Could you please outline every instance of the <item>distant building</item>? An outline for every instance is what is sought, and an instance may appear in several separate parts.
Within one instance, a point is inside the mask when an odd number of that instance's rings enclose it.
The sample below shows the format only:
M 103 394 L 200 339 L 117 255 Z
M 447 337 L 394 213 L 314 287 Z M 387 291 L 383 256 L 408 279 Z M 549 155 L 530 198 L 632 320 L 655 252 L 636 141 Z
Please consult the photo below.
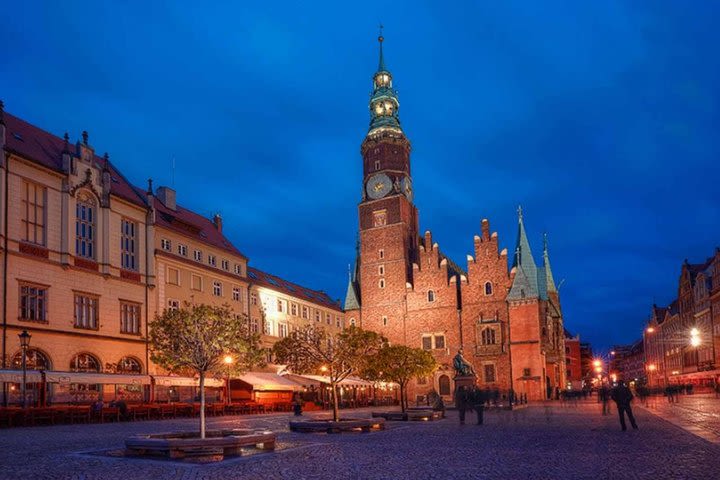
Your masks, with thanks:
M 568 387 L 574 390 L 580 390 L 583 386 L 583 379 L 582 358 L 580 336 L 578 335 L 573 336 L 573 335 L 565 329 L 565 351 L 566 377 L 567 387 Z
M 699 264 L 691 264 L 687 260 L 682 264 L 678 284 L 678 296 L 668 307 L 653 306 L 643 336 L 645 348 L 645 365 L 650 385 L 682 384 L 715 385 L 720 379 L 720 250 L 716 249 L 715 254 Z
M 619 345 L 613 346 L 608 372 L 611 379 L 622 380 L 629 382 L 647 383 L 647 378 L 644 363 L 644 356 L 643 341 L 639 340 L 629 345 Z

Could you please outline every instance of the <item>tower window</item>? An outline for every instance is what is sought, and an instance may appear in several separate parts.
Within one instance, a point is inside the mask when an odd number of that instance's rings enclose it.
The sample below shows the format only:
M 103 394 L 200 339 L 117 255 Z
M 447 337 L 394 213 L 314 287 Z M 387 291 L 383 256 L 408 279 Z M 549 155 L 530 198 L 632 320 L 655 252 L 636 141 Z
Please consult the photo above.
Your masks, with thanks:
M 494 329 L 488 327 L 482 330 L 481 335 L 481 345 L 494 345 L 496 342 L 496 333 Z
M 378 271 L 379 275 L 383 275 L 385 274 L 384 265 L 380 265 L 378 268 Z
M 373 226 L 376 227 L 385 226 L 387 223 L 387 214 L 386 210 L 379 210 L 381 211 L 377 211 L 373 212 Z
M 485 285 L 484 289 L 485 291 L 485 295 L 492 295 L 492 286 L 491 282 L 486 282 Z
M 375 170 L 380 170 L 380 162 L 381 161 L 377 160 L 375 162 Z
M 384 258 L 384 249 L 380 249 L 378 252 L 379 258 L 382 259 Z
M 428 297 L 428 302 L 434 302 L 435 300 L 435 293 L 433 290 L 429 290 L 427 295 Z
M 384 316 L 382 317 L 383 325 L 386 326 L 387 326 L 388 322 L 388 320 L 386 316 Z
M 354 318 L 350 318 L 350 325 L 352 326 L 356 326 L 356 319 Z
M 379 288 L 385 288 L 385 281 L 384 279 L 380 279 L 378 284 Z

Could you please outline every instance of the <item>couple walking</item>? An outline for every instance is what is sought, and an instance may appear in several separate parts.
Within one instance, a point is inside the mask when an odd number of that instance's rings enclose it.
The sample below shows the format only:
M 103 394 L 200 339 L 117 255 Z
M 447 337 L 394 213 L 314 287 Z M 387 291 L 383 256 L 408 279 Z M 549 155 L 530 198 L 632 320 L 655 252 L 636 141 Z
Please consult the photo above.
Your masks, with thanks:
M 484 418 L 484 409 L 486 401 L 487 401 L 486 394 L 475 386 L 472 387 L 460 386 L 457 391 L 455 397 L 455 401 L 456 407 L 459 413 L 460 423 L 462 426 L 465 422 L 465 418 L 467 410 L 474 410 L 477 414 L 477 424 L 482 426 Z

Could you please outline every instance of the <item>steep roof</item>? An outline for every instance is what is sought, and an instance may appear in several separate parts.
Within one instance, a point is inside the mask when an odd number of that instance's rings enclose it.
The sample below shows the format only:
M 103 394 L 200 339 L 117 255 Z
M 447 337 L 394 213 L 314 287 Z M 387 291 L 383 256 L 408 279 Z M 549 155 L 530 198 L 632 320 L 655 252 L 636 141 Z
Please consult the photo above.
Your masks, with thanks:
M 4 117 L 6 128 L 6 150 L 49 169 L 59 172 L 63 172 L 62 156 L 65 145 L 65 140 L 39 128 L 15 116 L 5 112 Z M 111 194 L 137 205 L 146 207 L 147 203 L 144 195 L 138 193 L 135 189 L 112 163 L 108 162 L 111 178 Z M 104 164 L 104 160 L 95 154 L 93 163 L 100 169 Z M 73 145 L 69 145 L 71 153 L 76 149 Z
M 256 268 L 248 267 L 248 276 L 254 284 L 262 285 L 274 290 L 326 307 L 339 311 L 342 310 L 338 302 L 332 300 L 324 291 L 313 290 L 288 281 L 276 276 L 262 271 Z
M 215 225 L 213 221 L 192 211 L 178 205 L 175 210 L 166 207 L 158 198 L 154 198 L 154 206 L 156 209 L 156 225 L 176 231 L 193 238 L 202 243 L 207 244 L 247 259 L 222 233 Z
M 533 258 L 523 221 L 522 209 L 518 208 L 518 235 L 514 258 L 512 266 L 516 271 L 512 286 L 507 298 L 509 300 L 516 300 L 524 298 L 541 298 L 541 291 L 538 286 L 538 275 L 539 273 Z
M 346 294 L 343 310 L 346 311 L 352 310 L 356 310 L 360 308 L 360 302 L 359 298 L 358 289 L 355 281 L 351 278 L 349 278 Z

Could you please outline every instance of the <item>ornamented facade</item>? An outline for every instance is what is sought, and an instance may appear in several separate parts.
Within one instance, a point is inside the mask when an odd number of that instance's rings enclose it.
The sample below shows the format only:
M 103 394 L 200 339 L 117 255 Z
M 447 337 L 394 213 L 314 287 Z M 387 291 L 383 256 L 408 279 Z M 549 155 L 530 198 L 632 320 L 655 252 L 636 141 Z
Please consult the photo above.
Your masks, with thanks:
M 474 254 L 467 257 L 467 269 L 460 267 L 443 253 L 429 231 L 420 236 L 418 210 L 414 204 L 410 160 L 411 145 L 400 126 L 398 94 L 393 87 L 393 77 L 385 65 L 380 37 L 380 58 L 369 105 L 371 117 L 369 130 L 361 146 L 363 165 L 362 197 L 359 206 L 359 243 L 355 269 L 350 276 L 344 308 L 348 322 L 382 333 L 392 342 L 419 347 L 432 351 L 441 367 L 432 378 L 417 378 L 409 390 L 421 396 L 434 389 L 449 399 L 453 391 L 452 358 L 460 348 L 476 370 L 480 386 L 527 394 L 529 399 L 545 398 L 556 389 L 565 387 L 565 355 L 563 323 L 558 292 L 552 275 L 546 241 L 541 268 L 536 266 L 525 231 L 522 214 L 519 210 L 517 244 L 509 270 L 507 249 L 501 250 L 497 233 L 491 233 L 489 220 L 481 220 L 481 234 L 473 238 Z
M 147 342 L 148 321 L 161 311 L 188 303 L 227 304 L 239 315 L 247 315 L 252 330 L 262 334 L 263 344 L 269 349 L 275 341 L 310 321 L 335 331 L 344 327 L 344 317 L 340 305 L 323 292 L 309 289 L 247 266 L 248 260 L 223 233 L 222 217 L 206 218 L 176 203 L 176 192 L 168 187 L 133 187 L 106 155 L 97 156 L 85 131 L 80 140 L 72 144 L 67 134 L 61 139 L 5 112 L 0 102 L 0 240 L 2 283 L 0 302 L 2 313 L 2 369 L 20 369 L 21 357 L 18 334 L 26 329 L 32 336 L 27 358 L 29 371 L 61 372 L 46 376 L 51 387 L 45 392 L 36 391 L 40 384 L 33 375 L 30 381 L 30 403 L 93 402 L 101 392 L 111 399 L 119 386 L 111 379 L 98 377 L 98 384 L 77 383 L 70 374 L 163 374 L 150 360 Z M 1 402 L 19 403 L 19 392 L 0 370 Z M 148 378 L 139 379 L 140 385 L 121 385 L 127 400 L 140 400 L 147 392 Z

